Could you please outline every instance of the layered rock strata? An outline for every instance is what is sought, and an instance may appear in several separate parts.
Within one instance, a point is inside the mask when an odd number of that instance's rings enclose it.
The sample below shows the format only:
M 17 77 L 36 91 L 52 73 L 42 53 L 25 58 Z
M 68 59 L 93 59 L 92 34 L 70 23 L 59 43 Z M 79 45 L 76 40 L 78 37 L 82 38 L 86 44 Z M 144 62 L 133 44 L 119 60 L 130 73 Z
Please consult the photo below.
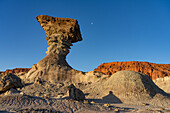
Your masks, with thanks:
M 49 47 L 47 49 L 47 53 L 46 51 L 47 56 L 37 63 L 38 64 L 33 65 L 32 69 L 29 71 L 26 77 L 26 79 L 30 80 L 31 81 L 35 81 L 35 80 L 40 78 L 45 80 L 54 82 L 57 81 L 80 81 L 85 79 L 84 77 L 83 79 L 78 75 L 83 75 L 83 72 L 78 71 L 73 69 L 72 68 L 67 62 L 66 60 L 66 56 L 69 52 L 70 46 L 72 46 L 72 43 L 74 43 L 82 40 L 82 37 L 80 31 L 79 25 L 77 20 L 68 18 L 63 18 L 53 17 L 45 15 L 41 15 L 36 17 L 37 20 L 40 24 L 46 33 L 47 36 L 46 39 L 48 43 Z
M 139 72 L 141 72 L 147 75 L 153 80 L 158 78 L 162 78 L 168 76 L 170 76 L 170 64 L 158 64 L 146 62 L 130 61 L 128 62 L 118 62 L 104 63 L 99 66 L 95 69 L 93 70 L 95 71 L 104 73 L 108 75 L 111 75 L 117 72 L 118 71 L 125 70 L 129 70 Z
M 4 74 L 10 73 L 15 74 L 23 72 L 26 73 L 31 69 L 29 68 L 16 68 L 14 69 L 7 69 L 6 71 L 2 72 L 0 72 L 1 75 L 1 73 Z

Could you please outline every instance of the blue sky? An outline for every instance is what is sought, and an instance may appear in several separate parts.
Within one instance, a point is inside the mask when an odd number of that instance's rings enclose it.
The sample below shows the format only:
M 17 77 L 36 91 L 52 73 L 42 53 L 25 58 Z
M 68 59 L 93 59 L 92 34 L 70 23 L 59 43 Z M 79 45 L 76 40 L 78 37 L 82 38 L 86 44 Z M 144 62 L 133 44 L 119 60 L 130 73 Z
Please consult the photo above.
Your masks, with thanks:
M 57 17 L 64 17 L 77 19 L 80 25 L 83 41 L 73 44 L 73 45 L 67 58 L 68 63 L 75 69 L 83 71 L 90 71 L 97 67 L 102 63 L 106 62 L 125 61 L 146 61 L 156 63 L 170 64 L 170 54 L 169 50 L 170 46 L 170 0 L 0 0 L 0 71 L 1 71 L 18 67 L 25 67 L 30 68 L 47 55 L 45 53 L 48 46 L 45 39 L 46 35 L 44 31 L 36 20 L 36 15 L 47 15 Z

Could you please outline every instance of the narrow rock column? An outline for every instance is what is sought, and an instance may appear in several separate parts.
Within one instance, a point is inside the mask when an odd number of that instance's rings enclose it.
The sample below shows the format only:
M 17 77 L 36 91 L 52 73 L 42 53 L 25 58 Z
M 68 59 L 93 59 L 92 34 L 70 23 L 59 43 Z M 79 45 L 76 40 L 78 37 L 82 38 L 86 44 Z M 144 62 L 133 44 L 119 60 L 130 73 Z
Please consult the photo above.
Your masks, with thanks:
M 30 81 L 34 81 L 37 78 L 41 78 L 52 81 L 59 80 L 66 80 L 71 79 L 71 77 L 74 73 L 75 75 L 76 70 L 72 69 L 72 68 L 66 61 L 66 56 L 69 52 L 70 46 L 72 46 L 72 42 L 73 43 L 83 40 L 82 39 L 79 26 L 77 20 L 68 18 L 63 18 L 53 17 L 45 15 L 41 15 L 36 17 L 37 20 L 45 31 L 47 36 L 46 39 L 48 43 L 49 47 L 47 49 L 47 53 L 46 51 L 47 56 L 32 67 L 32 69 L 28 72 L 27 77 Z

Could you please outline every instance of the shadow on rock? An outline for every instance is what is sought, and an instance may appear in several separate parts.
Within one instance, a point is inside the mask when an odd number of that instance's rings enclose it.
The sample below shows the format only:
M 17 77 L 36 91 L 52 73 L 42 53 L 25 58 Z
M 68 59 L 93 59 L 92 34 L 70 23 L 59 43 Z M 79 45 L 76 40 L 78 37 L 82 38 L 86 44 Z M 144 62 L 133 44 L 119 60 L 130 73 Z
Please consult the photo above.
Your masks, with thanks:
M 109 94 L 103 97 L 101 98 L 103 99 L 88 99 L 89 101 L 93 101 L 97 103 L 122 103 L 122 102 L 119 98 L 114 95 L 112 91 L 109 91 Z

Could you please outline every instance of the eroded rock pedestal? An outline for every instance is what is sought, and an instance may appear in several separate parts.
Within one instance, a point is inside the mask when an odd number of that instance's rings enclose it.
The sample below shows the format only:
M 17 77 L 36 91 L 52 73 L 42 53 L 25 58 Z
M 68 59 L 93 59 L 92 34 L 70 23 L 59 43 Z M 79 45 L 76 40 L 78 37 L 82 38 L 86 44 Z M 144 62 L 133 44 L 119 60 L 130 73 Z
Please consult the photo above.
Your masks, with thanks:
M 70 46 L 72 46 L 72 42 L 73 43 L 83 40 L 82 39 L 79 26 L 77 20 L 68 18 L 63 18 L 53 17 L 45 15 L 41 15 L 36 17 L 37 20 L 45 31 L 47 36 L 46 39 L 48 43 L 49 47 L 47 49 L 47 53 L 46 51 L 47 56 L 32 67 L 32 69 L 28 72 L 27 77 L 28 78 L 32 81 L 33 81 L 38 77 L 42 79 L 53 81 L 58 80 L 66 80 L 71 79 L 70 77 L 79 71 L 77 71 L 73 69 L 72 68 L 66 61 L 66 56 L 69 52 Z
M 77 82 L 86 81 L 84 80 L 89 81 L 89 79 L 94 80 L 100 76 L 99 73 L 96 76 L 95 74 L 90 72 L 86 73 L 72 69 L 72 68 L 66 61 L 66 56 L 69 52 L 70 46 L 72 46 L 72 42 L 73 43 L 83 40 L 82 39 L 79 26 L 77 20 L 68 18 L 63 18 L 53 17 L 45 15 L 41 15 L 36 17 L 37 20 L 45 31 L 47 36 L 46 39 L 48 43 L 49 47 L 47 49 L 47 53 L 46 51 L 47 56 L 37 63 L 38 64 L 33 65 L 31 70 L 27 73 L 26 78 L 28 80 L 31 82 L 35 81 L 35 79 L 40 79 L 38 78 L 44 79 L 44 80 L 53 82 L 58 81 L 79 81 Z

